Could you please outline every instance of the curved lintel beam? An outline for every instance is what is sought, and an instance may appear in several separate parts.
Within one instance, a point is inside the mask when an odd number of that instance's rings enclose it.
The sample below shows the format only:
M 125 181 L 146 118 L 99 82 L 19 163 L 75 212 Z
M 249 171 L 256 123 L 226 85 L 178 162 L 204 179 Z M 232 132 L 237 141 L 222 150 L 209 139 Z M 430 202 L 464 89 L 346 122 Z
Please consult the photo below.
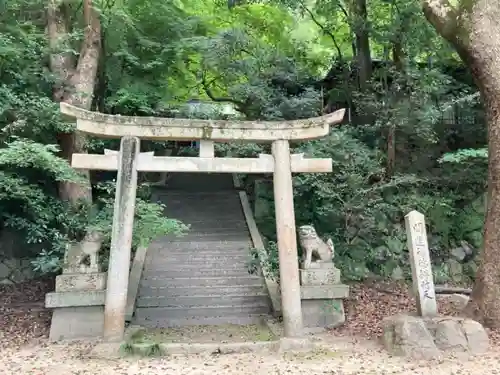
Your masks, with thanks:
M 208 139 L 219 141 L 241 140 L 248 141 L 271 141 L 279 139 L 295 140 L 321 138 L 329 133 L 329 126 L 340 123 L 344 119 L 345 108 L 320 117 L 288 121 L 244 121 L 187 119 L 151 117 L 139 117 L 115 115 L 111 115 L 84 110 L 63 102 L 60 105 L 61 114 L 77 120 L 77 129 L 82 132 L 99 137 L 110 138 L 119 138 L 125 136 L 136 136 L 143 139 L 158 140 L 185 140 Z

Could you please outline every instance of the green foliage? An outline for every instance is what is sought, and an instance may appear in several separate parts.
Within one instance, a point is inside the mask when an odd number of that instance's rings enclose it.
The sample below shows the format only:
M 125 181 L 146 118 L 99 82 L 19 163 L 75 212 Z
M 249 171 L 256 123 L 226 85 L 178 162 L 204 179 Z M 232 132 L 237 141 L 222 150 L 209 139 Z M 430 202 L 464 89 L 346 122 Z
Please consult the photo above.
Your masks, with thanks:
M 61 253 L 64 249 L 65 232 L 68 227 L 72 225 L 73 218 L 67 206 L 53 195 L 54 189 L 46 182 L 67 181 L 78 182 L 82 178 L 63 160 L 56 156 L 59 147 L 52 145 L 45 145 L 22 139 L 18 139 L 5 144 L 0 149 L 0 220 L 3 226 L 9 227 L 22 232 L 28 244 L 42 245 L 44 253 L 49 259 L 55 253 Z
M 99 193 L 94 205 L 81 209 L 73 214 L 73 219 L 71 223 L 66 223 L 67 228 L 78 231 L 72 237 L 61 233 L 59 240 L 59 247 L 48 252 L 45 248 L 33 262 L 35 269 L 43 273 L 56 272 L 60 269 L 66 243 L 86 230 L 95 230 L 104 234 L 102 253 L 104 260 L 104 267 L 106 267 L 109 254 L 109 246 L 111 241 L 115 194 L 115 182 L 104 182 L 97 185 Z M 164 204 L 150 203 L 150 196 L 147 192 L 148 186 L 143 186 L 138 188 L 135 210 L 132 247 L 133 254 L 138 247 L 146 247 L 156 238 L 171 234 L 179 236 L 183 235 L 189 228 L 178 220 L 165 217 L 163 213 L 165 208 Z
M 256 273 L 260 270 L 267 278 L 278 283 L 280 282 L 279 267 L 279 255 L 277 245 L 277 243 L 273 241 L 269 241 L 264 249 L 257 249 L 255 248 L 251 249 L 251 258 L 248 265 L 248 270 L 250 274 Z
M 312 3 L 296 0 L 245 1 L 229 10 L 225 1 L 130 1 L 99 3 L 103 32 L 103 51 L 92 109 L 115 114 L 202 118 L 291 119 L 312 117 L 340 107 L 351 106 L 351 121 L 321 140 L 292 144 L 293 150 L 314 157 L 333 158 L 333 173 L 296 175 L 294 179 L 297 225 L 313 223 L 322 237 L 332 237 L 336 247 L 336 261 L 347 278 L 359 280 L 373 274 L 388 276 L 396 269 L 409 270 L 403 216 L 415 208 L 426 215 L 430 246 L 436 270 L 442 273 L 450 249 L 464 239 L 478 248 L 482 245 L 483 203 L 487 169 L 486 128 L 471 76 L 461 68 L 457 56 L 429 25 L 421 11 L 419 0 L 367 1 L 368 17 L 365 21 L 345 1 L 321 0 Z M 93 176 L 95 199 L 90 207 L 73 208 L 58 199 L 57 182 L 82 179 L 58 154 L 57 142 L 60 131 L 73 131 L 73 125 L 62 120 L 52 99 L 55 78 L 47 69 L 50 51 L 46 36 L 45 2 L 38 0 L 0 1 L 0 206 L 1 224 L 21 231 L 28 243 L 39 245 L 40 256 L 34 263 L 41 272 L 57 269 L 65 243 L 79 238 L 89 226 L 104 230 L 109 240 L 114 188 L 100 173 Z M 169 233 L 179 234 L 186 229 L 181 223 L 162 217 L 163 206 L 151 203 L 147 186 L 141 186 L 136 205 L 134 247 L 143 246 L 157 236 Z M 374 68 L 366 89 L 358 90 L 355 31 L 367 29 Z M 217 156 L 254 157 L 270 150 L 269 145 L 235 142 L 216 145 Z M 64 47 L 77 57 L 82 37 L 80 6 L 72 2 L 72 30 Z M 266 272 L 278 276 L 277 252 L 275 242 L 268 243 Z M 117 140 L 88 139 L 90 152 L 119 147 Z M 389 135 L 393 129 L 395 158 L 393 174 L 387 175 Z M 275 241 L 273 215 L 258 222 L 266 236 Z M 171 143 L 143 142 L 141 146 L 150 151 L 173 147 Z M 214 106 L 185 106 L 189 98 L 213 102 Z M 215 104 L 230 104 L 238 113 L 229 115 Z M 396 65 L 395 51 L 399 45 L 402 62 Z M 179 156 L 196 152 L 190 148 L 180 149 Z

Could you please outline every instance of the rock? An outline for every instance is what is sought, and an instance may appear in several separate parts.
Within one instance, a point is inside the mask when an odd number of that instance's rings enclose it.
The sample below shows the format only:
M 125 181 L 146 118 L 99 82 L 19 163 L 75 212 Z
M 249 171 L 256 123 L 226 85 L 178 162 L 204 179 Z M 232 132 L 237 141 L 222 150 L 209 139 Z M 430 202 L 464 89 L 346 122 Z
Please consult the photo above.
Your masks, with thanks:
M 450 252 L 454 259 L 460 262 L 462 262 L 466 257 L 471 255 L 474 253 L 474 249 L 469 243 L 465 241 L 460 241 L 461 246 L 452 249 Z
M 462 311 L 466 306 L 469 301 L 470 297 L 466 295 L 460 294 L 452 294 L 448 296 L 449 303 L 450 302 L 451 303 L 453 308 L 457 311 Z
M 467 254 L 464 248 L 462 247 L 455 247 L 457 248 L 453 248 L 450 253 L 454 258 L 455 259 L 459 261 L 463 261 L 467 255 Z
M 486 352 L 490 346 L 488 336 L 482 325 L 472 320 L 459 317 L 439 317 L 425 318 L 409 315 L 399 315 L 387 318 L 383 322 L 383 345 L 391 354 L 416 359 L 437 359 L 446 353 L 467 352 L 471 354 L 480 354 Z
M 397 266 L 393 269 L 391 276 L 392 279 L 395 280 L 400 280 L 404 279 L 404 272 L 401 267 Z
M 9 277 L 11 272 L 11 270 L 6 264 L 2 263 L 0 263 L 0 279 L 4 279 Z
M 463 270 L 464 274 L 473 279 L 474 279 L 478 268 L 478 265 L 473 261 L 471 261 L 464 264 L 463 265 Z
M 465 252 L 467 256 L 469 256 L 473 254 L 475 250 L 467 241 L 461 241 L 461 246 L 462 248 Z
M 489 339 L 487 334 L 485 330 L 481 324 L 473 320 L 469 319 L 466 319 L 461 322 L 462 329 L 464 332 L 467 339 L 470 352 L 474 354 L 480 354 L 488 352 L 489 347 Z
M 445 351 L 460 352 L 464 352 L 468 350 L 468 345 L 466 336 L 462 329 L 460 322 L 455 320 L 447 320 L 447 319 L 438 323 L 436 328 L 435 339 L 435 343 L 437 347 L 441 350 Z
M 383 330 L 383 339 L 384 347 L 393 355 L 409 357 L 416 359 L 432 359 L 439 358 L 441 353 L 435 344 L 433 337 L 427 328 L 423 319 L 418 317 L 406 315 L 399 315 L 387 318 L 382 322 Z
M 448 263 L 449 274 L 451 278 L 454 282 L 458 282 L 462 281 L 463 277 L 464 277 L 462 264 L 456 260 L 454 259 L 450 259 L 446 262 Z

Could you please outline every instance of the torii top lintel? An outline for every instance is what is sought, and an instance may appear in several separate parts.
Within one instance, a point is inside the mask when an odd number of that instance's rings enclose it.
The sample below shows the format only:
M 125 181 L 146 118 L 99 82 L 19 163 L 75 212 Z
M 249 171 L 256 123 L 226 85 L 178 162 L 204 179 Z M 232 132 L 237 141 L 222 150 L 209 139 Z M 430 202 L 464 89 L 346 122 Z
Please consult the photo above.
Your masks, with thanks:
M 320 117 L 288 121 L 247 121 L 213 120 L 126 116 L 106 114 L 84 110 L 62 102 L 60 108 L 62 114 L 76 120 L 78 130 L 89 135 L 105 138 L 119 138 L 125 136 L 135 136 L 142 139 L 157 140 L 189 140 L 208 139 L 221 142 L 233 140 L 256 141 L 266 142 L 280 139 L 287 140 L 303 140 L 323 137 L 329 133 L 329 126 L 340 123 L 344 117 L 345 109 L 341 109 L 335 112 Z

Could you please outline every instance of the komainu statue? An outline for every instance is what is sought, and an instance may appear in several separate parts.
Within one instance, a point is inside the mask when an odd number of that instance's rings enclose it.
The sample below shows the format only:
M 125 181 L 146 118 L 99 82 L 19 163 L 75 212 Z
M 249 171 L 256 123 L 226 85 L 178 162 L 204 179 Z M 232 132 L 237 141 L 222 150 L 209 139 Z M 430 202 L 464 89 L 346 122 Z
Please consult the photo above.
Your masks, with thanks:
M 103 240 L 103 235 L 95 230 L 87 233 L 81 242 L 68 244 L 64 258 L 63 273 L 90 273 L 99 272 L 99 260 L 98 253 L 101 247 Z
M 315 228 L 311 225 L 306 225 L 299 227 L 299 238 L 300 244 L 303 250 L 303 268 L 306 269 L 311 267 L 311 263 L 314 259 L 314 262 L 331 262 L 334 256 L 334 246 L 332 240 L 330 239 L 325 243 L 317 234 Z

